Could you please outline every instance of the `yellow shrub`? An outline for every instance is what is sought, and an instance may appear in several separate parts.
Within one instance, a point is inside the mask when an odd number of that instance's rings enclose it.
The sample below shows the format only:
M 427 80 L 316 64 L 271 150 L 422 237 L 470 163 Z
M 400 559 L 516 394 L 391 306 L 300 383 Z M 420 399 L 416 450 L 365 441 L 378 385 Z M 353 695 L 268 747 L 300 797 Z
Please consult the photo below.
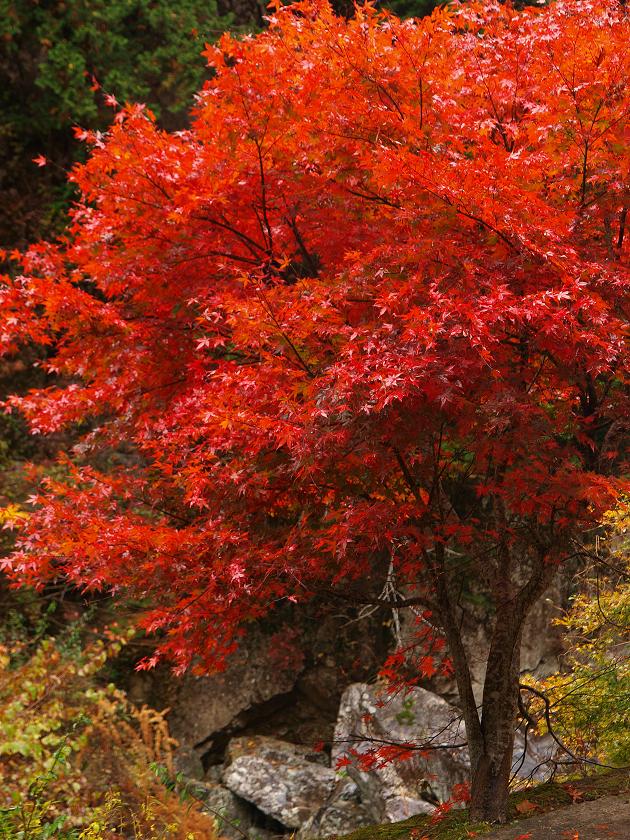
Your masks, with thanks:
M 540 720 L 539 728 L 544 731 L 549 724 L 562 743 L 578 758 L 619 766 L 630 765 L 630 504 L 626 499 L 604 517 L 605 533 L 603 538 L 599 538 L 591 553 L 592 564 L 585 574 L 580 593 L 574 598 L 570 610 L 557 622 L 564 627 L 569 648 L 562 671 L 538 682 L 530 679 L 529 684 L 540 694 L 534 696 L 529 712 Z
M 107 639 L 90 643 L 77 653 L 48 637 L 28 657 L 18 644 L 0 646 L 0 817 L 0 835 L 7 838 L 61 837 L 91 840 L 120 837 L 122 833 L 143 840 L 198 840 L 215 837 L 213 818 L 201 812 L 196 802 L 184 801 L 173 791 L 166 788 L 151 767 L 160 763 L 172 774 L 174 740 L 170 737 L 164 714 L 146 707 L 136 708 L 121 690 L 112 685 L 100 685 L 97 676 L 110 656 L 117 654 L 128 636 L 111 633 Z

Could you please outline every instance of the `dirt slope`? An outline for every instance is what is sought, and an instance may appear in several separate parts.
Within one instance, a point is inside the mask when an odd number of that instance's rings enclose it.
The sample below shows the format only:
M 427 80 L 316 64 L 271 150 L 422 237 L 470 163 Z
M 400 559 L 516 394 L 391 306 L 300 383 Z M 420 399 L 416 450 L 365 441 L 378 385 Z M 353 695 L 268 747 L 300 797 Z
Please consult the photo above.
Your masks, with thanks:
M 630 793 L 614 796 L 606 796 L 596 800 L 576 804 L 521 820 L 517 823 L 480 835 L 485 840 L 543 840 L 630 840 Z

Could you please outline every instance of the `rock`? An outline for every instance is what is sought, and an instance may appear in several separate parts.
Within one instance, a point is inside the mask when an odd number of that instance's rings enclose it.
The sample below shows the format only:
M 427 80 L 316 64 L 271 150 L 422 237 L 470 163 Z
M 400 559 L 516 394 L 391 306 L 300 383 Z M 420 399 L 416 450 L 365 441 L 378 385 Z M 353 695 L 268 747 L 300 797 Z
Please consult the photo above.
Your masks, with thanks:
M 545 677 L 557 671 L 562 650 L 562 632 L 552 621 L 560 615 L 562 606 L 567 604 L 568 594 L 567 582 L 558 577 L 547 592 L 545 597 L 536 602 L 532 608 L 524 624 L 521 638 L 520 657 L 520 673 L 533 673 L 536 677 Z M 488 653 L 490 644 L 489 629 L 491 625 L 485 620 L 480 620 L 468 629 L 463 630 L 463 640 L 471 665 L 471 674 L 474 693 L 479 702 L 482 698 Z
M 168 711 L 170 731 L 180 744 L 182 772 L 191 777 L 198 777 L 200 759 L 207 775 L 211 768 L 222 764 L 227 743 L 237 735 L 264 735 L 295 743 L 331 742 L 341 694 L 349 682 L 363 680 L 376 671 L 387 653 L 389 634 L 379 613 L 356 622 L 356 609 L 340 610 L 339 605 L 315 603 L 296 609 L 285 607 L 285 617 L 289 623 L 276 626 L 276 633 L 269 630 L 268 621 L 249 626 L 247 635 L 239 641 L 239 649 L 227 659 L 225 672 L 208 676 L 175 676 L 164 664 L 148 672 L 133 672 L 125 688 L 136 704 Z
M 211 783 L 220 784 L 222 780 L 223 766 L 221 765 L 212 765 L 206 769 L 204 776 L 204 781 Z
M 383 786 L 380 779 L 377 775 L 363 772 L 353 765 L 349 765 L 345 769 L 348 776 L 355 784 L 359 792 L 360 801 L 365 804 L 371 823 L 377 823 L 382 821 L 385 810 L 385 801 L 383 797 Z
M 201 758 L 197 752 L 191 747 L 183 746 L 176 749 L 174 757 L 175 769 L 177 773 L 180 773 L 188 779 L 200 780 L 204 778 L 204 770 Z
M 242 756 L 262 755 L 279 765 L 283 762 L 293 763 L 298 762 L 306 762 L 310 764 L 319 764 L 329 769 L 329 762 L 325 753 L 312 749 L 307 746 L 293 744 L 273 737 L 255 735 L 231 738 L 225 752 L 226 765 L 229 765 Z
M 258 705 L 291 691 L 295 684 L 302 667 L 299 657 L 278 662 L 270 638 L 254 634 L 230 659 L 224 672 L 202 677 L 187 675 L 176 684 L 176 697 L 169 698 L 172 711 L 169 717 L 169 724 L 172 734 L 180 743 L 183 748 L 195 748 L 201 754 L 208 751 L 213 735 L 231 727 L 236 730 L 239 726 L 238 716 Z
M 523 731 L 516 731 L 513 758 L 513 772 L 519 779 L 530 779 L 536 781 L 544 781 L 549 778 L 550 762 L 557 758 L 559 750 L 558 745 L 548 733 L 540 736 L 529 733 L 526 740 Z
M 229 745 L 227 755 L 228 764 L 223 775 L 224 784 L 234 793 L 256 806 L 259 810 L 291 829 L 298 829 L 320 810 L 334 792 L 338 781 L 336 773 L 322 763 L 322 755 L 273 738 L 258 736 L 250 738 L 234 738 Z
M 568 604 L 571 578 L 566 573 L 558 575 L 546 595 L 535 604 L 530 612 L 523 628 L 520 659 L 521 673 L 529 672 L 540 678 L 545 678 L 559 669 L 559 658 L 563 651 L 563 631 L 553 622 Z
M 362 802 L 360 790 L 354 782 L 342 778 L 337 784 L 333 792 L 320 810 L 305 822 L 297 834 L 297 840 L 314 840 L 332 835 L 344 835 L 359 827 L 371 824 L 373 820 L 370 808 Z
M 400 821 L 416 814 L 432 813 L 434 805 L 451 797 L 453 785 L 469 781 L 469 760 L 467 748 L 455 746 L 466 742 L 465 730 L 459 710 L 437 695 L 422 688 L 414 688 L 407 694 L 380 697 L 378 687 L 360 683 L 349 686 L 342 697 L 332 753 L 333 763 L 351 748 L 362 755 L 374 747 L 374 742 L 412 743 L 419 746 L 428 743 L 439 748 L 424 758 L 419 755 L 403 761 L 394 761 L 367 773 L 352 765 L 346 768 L 360 790 L 362 802 L 368 804 L 372 822 Z M 555 756 L 558 749 L 549 735 L 537 736 L 530 733 L 526 741 L 522 732 L 516 732 L 512 771 L 519 777 L 543 780 L 548 773 L 547 762 Z
M 204 803 L 203 810 L 210 814 L 216 821 L 218 835 L 229 840 L 243 840 L 243 834 L 247 835 L 251 824 L 251 816 L 249 807 L 226 788 L 218 784 L 206 783 L 198 783 L 189 786 L 191 793 Z
M 419 754 L 402 761 L 394 761 L 366 772 L 355 767 L 351 769 L 353 779 L 360 789 L 363 802 L 370 803 L 374 821 L 397 821 L 421 813 L 430 813 L 437 802 L 449 798 L 453 785 L 467 781 L 469 768 L 467 749 L 459 745 L 465 742 L 464 727 L 458 710 L 437 695 L 420 688 L 414 688 L 407 694 L 380 697 L 376 687 L 358 683 L 348 687 L 342 698 L 335 734 L 332 758 L 334 762 L 351 748 L 361 754 L 365 754 L 380 742 L 424 744 L 440 747 L 425 758 Z
M 254 808 L 223 786 L 218 784 L 198 782 L 189 784 L 189 790 L 197 799 L 203 802 L 202 809 L 208 813 L 215 819 L 218 836 L 227 840 L 245 840 L 246 836 L 252 840 L 270 840 L 274 833 L 256 824 L 257 813 Z
M 391 764 L 381 768 L 376 772 L 367 772 L 361 771 L 356 767 L 348 767 L 348 775 L 355 781 L 360 793 L 361 802 L 365 804 L 370 823 L 378 823 L 387 820 L 391 822 L 397 822 L 419 814 L 431 814 L 434 810 L 434 805 L 414 795 L 401 781 L 395 765 Z
M 347 683 L 347 678 L 344 682 L 343 668 L 337 665 L 334 660 L 327 658 L 322 662 L 317 663 L 303 673 L 298 680 L 297 687 L 301 695 L 308 699 L 309 703 L 321 710 L 324 716 L 335 719 L 339 701 Z

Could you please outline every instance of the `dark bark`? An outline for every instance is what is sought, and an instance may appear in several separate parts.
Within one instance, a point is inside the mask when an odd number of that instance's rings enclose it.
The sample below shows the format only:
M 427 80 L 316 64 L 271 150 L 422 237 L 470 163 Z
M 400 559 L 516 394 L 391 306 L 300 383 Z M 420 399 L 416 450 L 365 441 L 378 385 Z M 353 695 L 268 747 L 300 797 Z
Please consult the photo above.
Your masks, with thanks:
M 511 772 L 515 730 L 518 708 L 521 626 L 517 626 L 518 619 L 509 614 L 498 616 L 489 656 L 483 695 L 481 727 L 483 743 L 482 752 L 477 762 L 471 762 L 471 819 L 493 822 L 504 822 L 507 817 L 508 789 Z
M 466 651 L 463 643 L 460 626 L 457 619 L 455 604 L 451 596 L 445 572 L 443 546 L 438 544 L 436 548 L 436 564 L 433 570 L 437 615 L 445 634 L 454 669 L 454 673 L 461 704 L 471 762 L 474 766 L 479 761 L 483 750 L 483 740 L 479 716 L 472 686 L 472 679 Z
M 471 819 L 505 823 L 507 819 L 507 806 L 513 754 L 515 730 L 518 722 L 518 708 L 521 637 L 524 623 L 531 609 L 548 587 L 554 575 L 555 567 L 546 560 L 544 552 L 540 550 L 527 583 L 519 589 L 514 586 L 516 572 L 514 560 L 506 549 L 505 556 L 499 566 L 499 573 L 495 589 L 496 617 L 489 652 L 483 693 L 481 727 L 483 743 L 482 754 L 477 762 L 471 762 Z
M 473 692 L 468 658 L 463 642 L 456 608 L 443 555 L 437 550 L 433 573 L 439 617 L 452 658 L 468 742 L 471 765 L 471 819 L 492 822 L 505 822 L 507 818 L 508 793 L 511 773 L 515 731 L 517 725 L 521 638 L 523 625 L 531 609 L 547 588 L 554 574 L 554 567 L 546 561 L 542 551 L 533 562 L 530 577 L 524 586 L 517 586 L 518 573 L 516 561 L 504 545 L 496 559 L 491 586 L 495 608 L 495 619 L 490 642 L 480 715 Z
M 493 757 L 489 752 L 483 754 L 472 779 L 471 792 L 470 817 L 472 821 L 483 821 L 493 823 L 503 823 L 507 821 L 507 812 L 510 776 L 512 761 L 512 749 L 504 751 L 502 756 L 498 754 Z

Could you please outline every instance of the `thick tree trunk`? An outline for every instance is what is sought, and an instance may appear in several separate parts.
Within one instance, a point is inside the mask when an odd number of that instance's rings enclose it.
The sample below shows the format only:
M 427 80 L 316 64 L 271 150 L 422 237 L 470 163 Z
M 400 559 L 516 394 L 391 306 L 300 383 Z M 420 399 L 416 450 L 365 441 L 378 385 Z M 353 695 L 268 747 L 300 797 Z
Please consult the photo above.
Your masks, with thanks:
M 505 822 L 507 818 L 508 791 L 512 765 L 515 731 L 518 714 L 518 694 L 522 624 L 523 618 L 518 609 L 507 609 L 510 605 L 504 604 L 497 614 L 489 652 L 483 694 L 481 725 L 483 748 L 478 760 L 471 763 L 471 819 L 492 822 Z
M 437 560 L 434 578 L 437 612 L 446 637 L 455 672 L 466 731 L 471 765 L 471 819 L 481 821 L 506 822 L 515 733 L 518 716 L 518 702 L 521 636 L 524 622 L 532 606 L 546 589 L 553 575 L 553 567 L 545 563 L 544 554 L 541 553 L 528 581 L 519 587 L 509 552 L 505 550 L 492 587 L 495 606 L 495 618 L 491 636 L 480 714 L 473 692 L 468 656 L 461 635 L 461 625 L 447 579 L 439 546 L 435 551 Z
M 520 659 L 520 631 L 507 625 L 505 633 L 495 632 L 488 663 L 488 669 L 484 686 L 483 709 L 481 724 L 483 746 L 481 754 L 475 764 L 471 760 L 471 800 L 470 811 L 472 819 L 493 822 L 505 822 L 507 818 L 508 793 L 512 766 L 518 701 L 518 682 Z M 505 645 L 501 656 L 501 644 Z
M 503 755 L 484 753 L 472 775 L 470 816 L 473 821 L 485 821 L 495 823 L 505 822 L 507 814 L 509 783 L 512 763 L 512 747 L 504 750 Z

